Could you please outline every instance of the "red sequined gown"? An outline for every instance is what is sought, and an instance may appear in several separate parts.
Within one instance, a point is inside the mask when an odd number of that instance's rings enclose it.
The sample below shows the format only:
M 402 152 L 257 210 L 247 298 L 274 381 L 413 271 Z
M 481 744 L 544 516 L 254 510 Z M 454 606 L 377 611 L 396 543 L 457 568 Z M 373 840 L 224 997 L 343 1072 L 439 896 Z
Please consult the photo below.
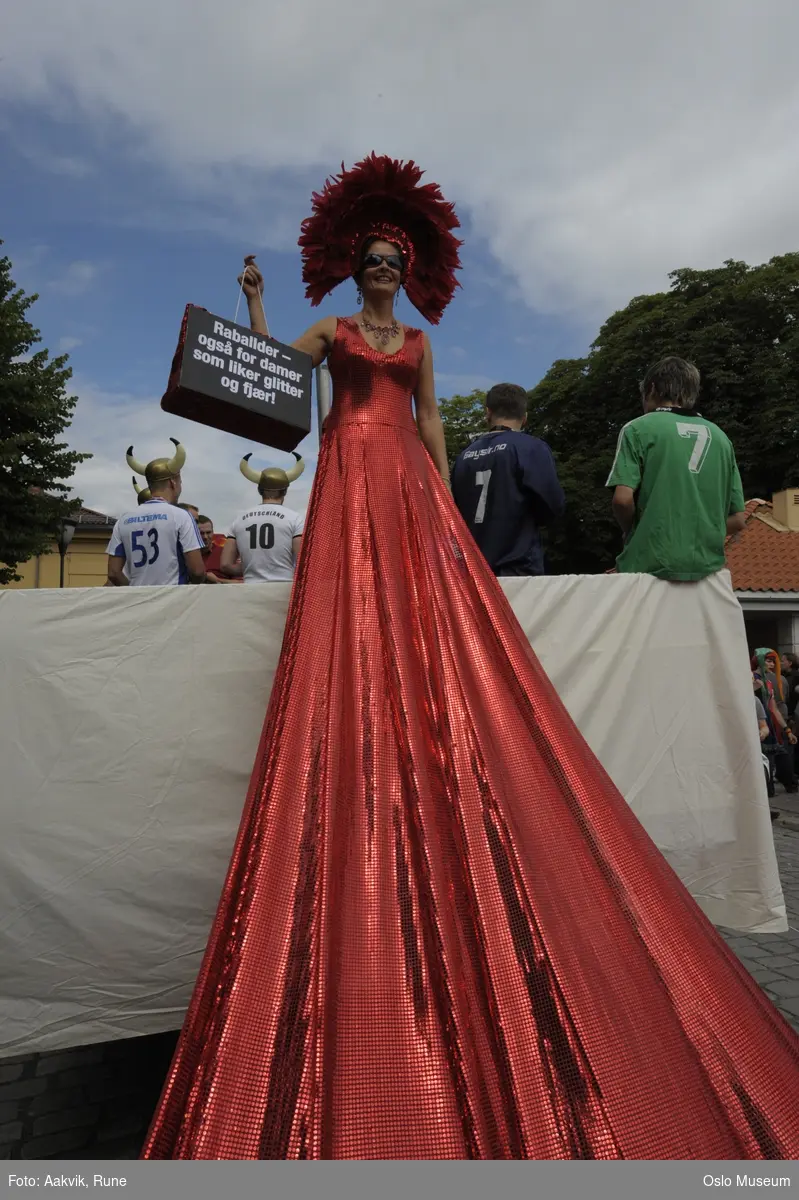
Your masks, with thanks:
M 688 896 L 584 742 L 546 678 L 498 585 L 473 544 L 417 434 L 410 402 L 424 345 L 419 331 L 408 329 L 403 348 L 393 357 L 370 348 L 350 319 L 340 321 L 330 361 L 336 400 L 321 452 L 281 657 L 236 846 L 196 990 L 143 1157 L 185 1159 L 767 1159 L 799 1156 L 799 1041 Z

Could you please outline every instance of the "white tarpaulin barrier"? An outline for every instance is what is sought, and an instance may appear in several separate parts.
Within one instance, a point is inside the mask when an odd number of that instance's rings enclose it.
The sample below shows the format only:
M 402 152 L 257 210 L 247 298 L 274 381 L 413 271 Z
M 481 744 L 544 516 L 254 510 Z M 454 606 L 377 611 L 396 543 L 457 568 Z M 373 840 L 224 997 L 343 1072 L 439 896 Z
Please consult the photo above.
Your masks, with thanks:
M 290 586 L 264 583 L 245 587 L 12 591 L 0 593 L 0 740 L 2 837 L 0 844 L 0 1054 L 40 1051 L 178 1028 L 188 1001 L 232 849 L 281 644 Z M 741 930 L 776 933 L 787 928 L 762 771 L 742 615 L 726 574 L 698 585 L 671 585 L 640 575 L 503 580 L 516 614 L 580 730 L 660 848 L 713 922 Z

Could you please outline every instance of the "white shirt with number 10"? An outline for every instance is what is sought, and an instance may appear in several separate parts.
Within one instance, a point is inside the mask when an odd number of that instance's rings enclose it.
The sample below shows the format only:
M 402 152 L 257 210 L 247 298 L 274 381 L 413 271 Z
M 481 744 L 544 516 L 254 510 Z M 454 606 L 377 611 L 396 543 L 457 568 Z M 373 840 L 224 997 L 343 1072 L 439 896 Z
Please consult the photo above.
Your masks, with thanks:
M 235 539 L 243 568 L 244 582 L 287 581 L 293 580 L 294 568 L 293 538 L 303 534 L 304 518 L 292 510 L 280 504 L 263 503 L 247 510 L 232 523 L 228 537 Z

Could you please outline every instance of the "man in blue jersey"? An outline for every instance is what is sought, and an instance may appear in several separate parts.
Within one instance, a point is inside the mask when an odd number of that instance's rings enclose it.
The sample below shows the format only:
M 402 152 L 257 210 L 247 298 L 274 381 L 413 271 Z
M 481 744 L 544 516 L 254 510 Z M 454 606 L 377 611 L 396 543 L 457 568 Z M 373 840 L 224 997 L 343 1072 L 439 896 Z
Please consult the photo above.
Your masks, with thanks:
M 198 584 L 207 581 L 202 554 L 203 541 L 192 515 L 176 506 L 182 487 L 180 471 L 185 461 L 185 450 L 175 439 L 171 439 L 177 449 L 171 459 L 157 459 L 142 467 L 132 456 L 132 447 L 128 450 L 127 461 L 133 471 L 145 475 L 151 498 L 138 504 L 136 510 L 124 514 L 117 520 L 107 549 L 109 586 L 167 586 L 191 583 Z
M 452 474 L 452 491 L 455 502 L 482 553 L 497 577 L 544 575 L 544 558 L 539 529 L 564 513 L 565 501 L 550 448 L 540 439 L 522 432 L 527 413 L 527 394 L 521 386 L 505 383 L 491 387 L 485 402 L 489 431 L 477 437 L 457 459 Z

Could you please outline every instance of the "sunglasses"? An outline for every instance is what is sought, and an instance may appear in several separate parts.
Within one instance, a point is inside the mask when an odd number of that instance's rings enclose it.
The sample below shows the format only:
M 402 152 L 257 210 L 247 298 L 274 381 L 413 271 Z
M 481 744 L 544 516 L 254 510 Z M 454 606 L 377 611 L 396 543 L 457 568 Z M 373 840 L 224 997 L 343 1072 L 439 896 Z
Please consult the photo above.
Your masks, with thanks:
M 395 254 L 387 255 L 380 255 L 376 253 L 369 253 L 363 258 L 362 265 L 362 269 L 378 267 L 385 263 L 389 267 L 399 272 L 403 271 L 403 261 L 401 257 Z

